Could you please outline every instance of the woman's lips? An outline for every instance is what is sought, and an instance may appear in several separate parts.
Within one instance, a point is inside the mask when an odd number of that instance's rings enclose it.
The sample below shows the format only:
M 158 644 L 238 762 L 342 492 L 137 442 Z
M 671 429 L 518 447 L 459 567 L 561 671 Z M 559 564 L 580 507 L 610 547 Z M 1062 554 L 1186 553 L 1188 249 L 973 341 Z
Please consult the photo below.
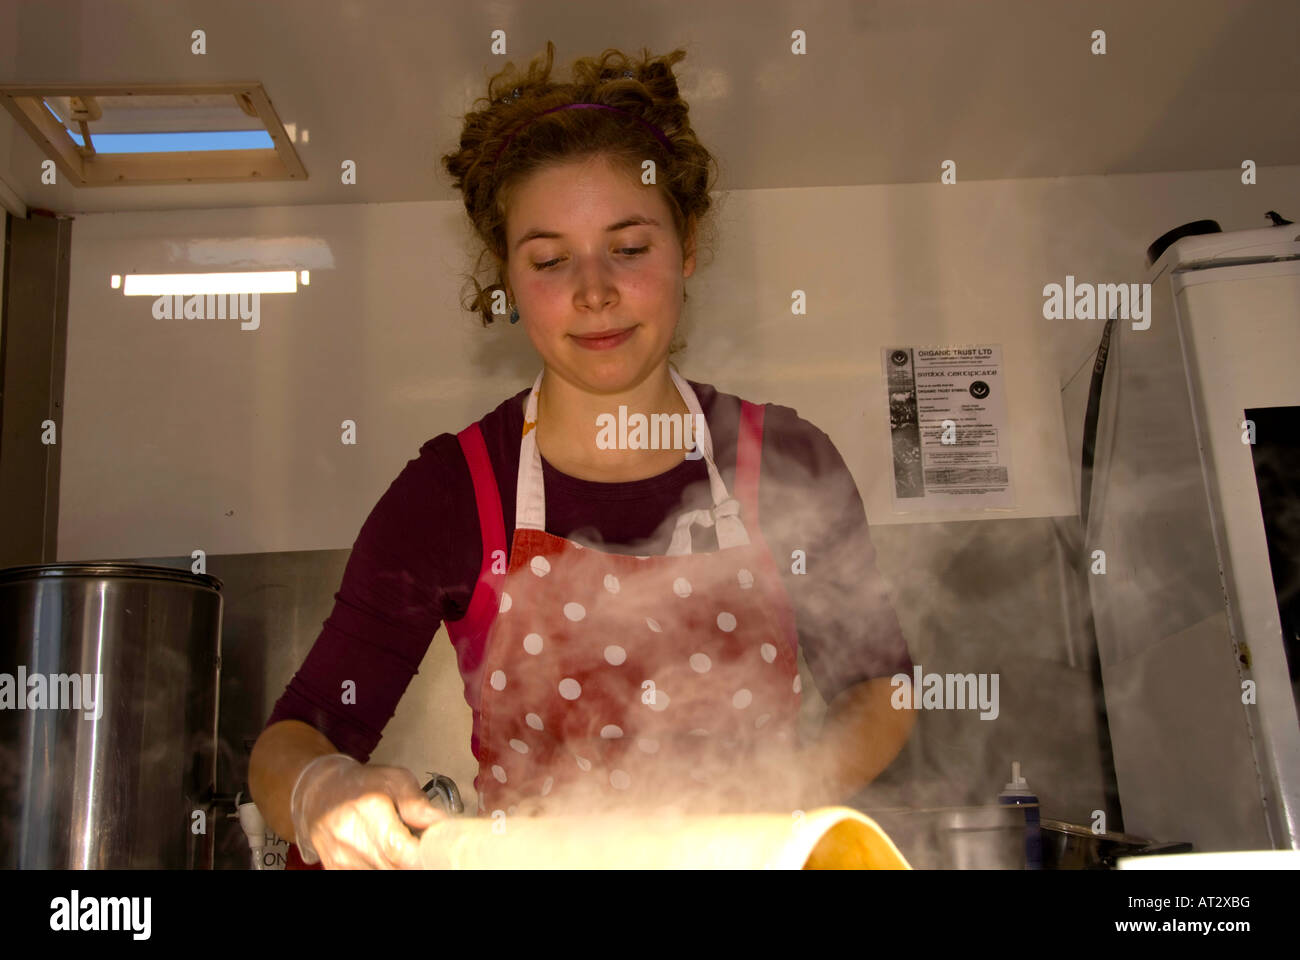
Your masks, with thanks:
M 602 350 L 614 348 L 627 341 L 635 330 L 636 325 L 619 333 L 601 337 L 583 337 L 571 335 L 577 344 L 585 348 L 595 350 Z

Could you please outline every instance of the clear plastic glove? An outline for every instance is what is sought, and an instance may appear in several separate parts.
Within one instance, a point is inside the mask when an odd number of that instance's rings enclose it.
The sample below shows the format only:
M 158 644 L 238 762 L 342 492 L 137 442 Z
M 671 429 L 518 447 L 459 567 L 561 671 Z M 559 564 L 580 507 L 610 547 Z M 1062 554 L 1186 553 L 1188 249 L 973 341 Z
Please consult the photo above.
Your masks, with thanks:
M 421 790 L 414 774 L 403 767 L 363 765 L 350 756 L 335 754 L 315 758 L 300 774 L 291 795 L 291 813 L 297 844 L 304 863 L 322 863 L 326 869 L 413 869 L 419 867 L 419 843 L 410 828 L 421 830 L 446 817 Z

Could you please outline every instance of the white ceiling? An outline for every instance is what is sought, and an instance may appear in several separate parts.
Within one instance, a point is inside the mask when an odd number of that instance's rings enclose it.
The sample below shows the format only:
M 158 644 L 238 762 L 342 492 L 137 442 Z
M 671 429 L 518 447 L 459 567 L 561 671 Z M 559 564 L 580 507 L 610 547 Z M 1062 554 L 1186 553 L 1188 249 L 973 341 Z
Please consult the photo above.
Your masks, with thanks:
M 1237 168 L 1245 158 L 1264 166 L 1300 163 L 1300 84 L 1297 79 L 1300 2 L 1293 0 L 827 0 L 820 2 L 653 0 L 496 0 L 474 4 L 437 0 L 0 0 L 0 82 L 262 82 L 284 123 L 311 136 L 296 146 L 310 176 L 306 183 L 90 188 L 39 184 L 40 153 L 6 112 L 0 115 L 0 179 L 29 206 L 67 212 L 454 199 L 437 157 L 456 146 L 460 115 L 486 90 L 486 78 L 510 59 L 521 64 L 554 40 L 559 64 L 612 47 L 659 54 L 680 46 L 689 53 L 677 70 L 696 131 L 720 159 L 723 189 L 934 182 L 948 158 L 964 180 Z M 340 185 L 338 167 L 345 158 L 357 161 L 358 185 Z M 206 30 L 207 55 L 190 54 L 191 30 Z M 490 33 L 506 30 L 508 55 L 490 54 Z M 1106 31 L 1108 55 L 1090 55 L 1090 33 Z M 792 56 L 790 33 L 807 31 L 808 55 Z

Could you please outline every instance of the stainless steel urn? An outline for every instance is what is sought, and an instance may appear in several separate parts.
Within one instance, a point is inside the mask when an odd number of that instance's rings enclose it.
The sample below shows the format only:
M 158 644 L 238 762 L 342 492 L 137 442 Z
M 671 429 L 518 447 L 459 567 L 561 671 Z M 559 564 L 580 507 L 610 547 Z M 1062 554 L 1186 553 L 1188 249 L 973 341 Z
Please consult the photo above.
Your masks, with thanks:
M 213 831 L 211 801 L 214 792 L 222 599 L 219 579 L 174 568 L 116 561 L 11 567 L 0 571 L 0 868 L 210 868 Z

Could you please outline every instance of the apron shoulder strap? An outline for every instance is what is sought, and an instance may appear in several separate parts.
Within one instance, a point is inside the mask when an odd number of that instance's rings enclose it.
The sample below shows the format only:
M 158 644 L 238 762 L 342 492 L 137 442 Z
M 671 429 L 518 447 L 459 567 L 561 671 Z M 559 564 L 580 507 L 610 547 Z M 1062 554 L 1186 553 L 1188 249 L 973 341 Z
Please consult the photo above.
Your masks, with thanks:
M 769 546 L 764 538 L 759 521 L 759 503 L 758 490 L 763 441 L 765 406 L 742 400 L 737 452 L 735 497 L 741 503 L 745 518 L 754 518 L 747 526 L 752 541 L 761 548 L 761 556 L 765 558 L 756 573 L 762 580 L 769 595 L 779 598 L 775 605 L 777 619 L 791 651 L 795 657 L 799 657 L 799 638 L 795 613 Z
M 498 551 L 508 561 L 501 500 L 494 473 L 479 423 L 475 422 L 460 432 L 458 438 L 472 477 L 481 535 L 482 557 L 479 574 L 465 616 L 457 621 L 445 621 L 447 630 L 457 656 L 459 670 L 464 681 L 466 700 L 477 713 L 478 685 L 475 681 L 484 656 L 488 631 L 497 614 L 505 580 L 505 572 L 493 572 L 493 556 Z
M 741 405 L 734 487 L 735 496 L 742 506 L 742 514 L 748 521 L 751 517 L 756 530 L 759 519 L 758 488 L 763 437 L 765 407 L 742 399 Z
M 480 425 L 477 421 L 460 432 L 458 438 L 472 478 L 482 542 L 481 576 L 486 576 L 491 574 L 493 552 L 499 550 L 504 552 L 506 548 L 503 512 L 499 491 Z M 505 575 L 497 574 L 502 581 Z

